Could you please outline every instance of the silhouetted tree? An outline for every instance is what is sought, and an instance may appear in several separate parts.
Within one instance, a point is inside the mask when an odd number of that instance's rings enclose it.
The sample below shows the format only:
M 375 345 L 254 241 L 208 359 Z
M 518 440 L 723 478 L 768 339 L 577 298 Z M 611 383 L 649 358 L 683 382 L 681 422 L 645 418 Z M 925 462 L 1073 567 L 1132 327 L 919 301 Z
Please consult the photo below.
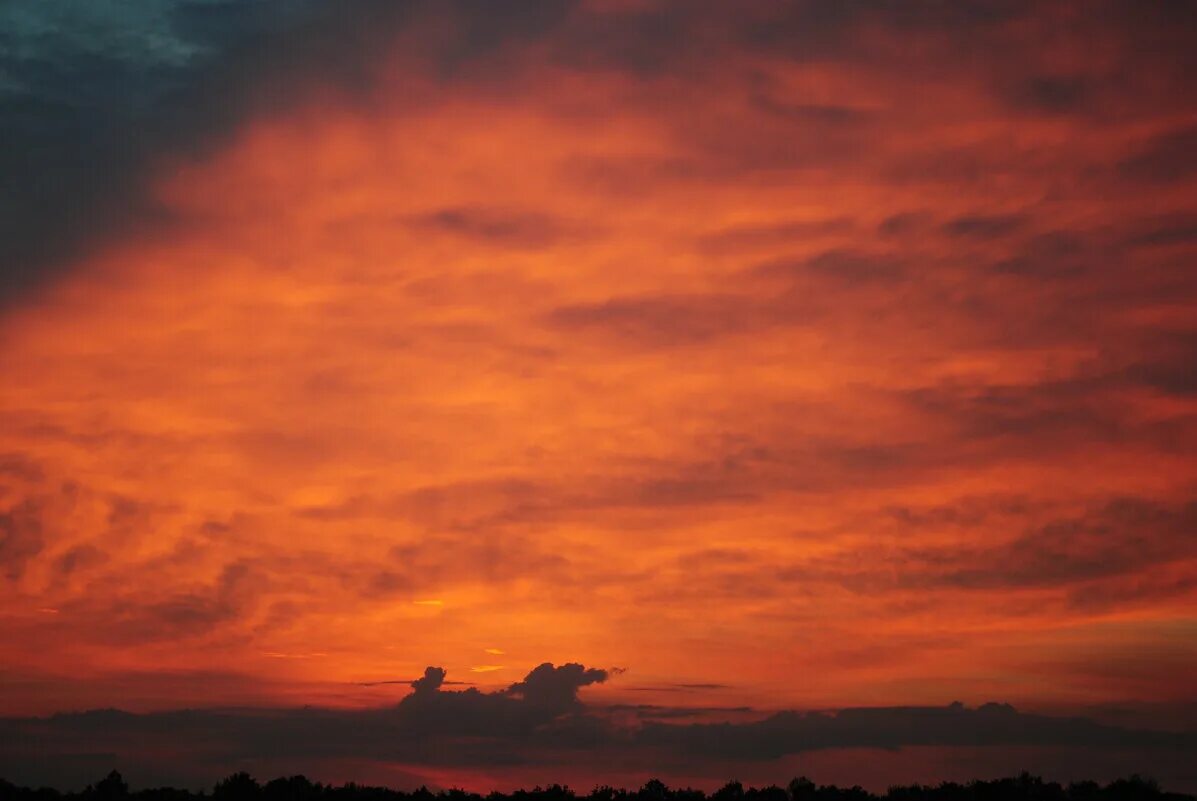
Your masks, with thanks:
M 622 801 L 626 796 L 626 791 L 614 788 L 608 785 L 602 785 L 594 788 L 588 796 L 588 801 Z
M 312 801 L 321 795 L 323 788 L 320 784 L 314 784 L 302 774 L 289 777 L 272 779 L 262 787 L 262 797 L 268 801 Z
M 170 788 L 157 788 L 131 792 L 119 773 L 115 771 L 79 793 L 62 793 L 51 788 L 26 789 L 0 779 L 0 801 L 579 801 L 569 787 L 557 784 L 509 793 L 492 792 L 485 797 L 456 788 L 434 793 L 425 788 L 409 792 L 349 783 L 335 788 L 312 782 L 303 776 L 280 777 L 261 786 L 245 771 L 231 775 L 216 785 L 211 796 Z M 1135 776 L 1102 786 L 1092 782 L 1075 783 L 1065 787 L 1025 773 L 1019 776 L 989 781 L 975 781 L 964 784 L 945 782 L 935 787 L 915 785 L 890 787 L 884 801 L 1197 801 L 1193 796 L 1163 792 L 1154 781 Z M 790 782 L 786 790 L 774 786 L 747 788 L 734 780 L 708 796 L 701 790 L 685 789 L 673 790 L 656 778 L 633 792 L 607 786 L 597 786 L 583 801 L 881 801 L 858 786 L 843 789 L 832 785 L 817 786 L 804 776 Z
M 246 772 L 242 771 L 228 777 L 215 785 L 212 797 L 218 801 L 247 801 L 251 799 L 258 799 L 261 795 L 261 788 L 255 779 Z
M 106 777 L 96 784 L 93 790 L 89 795 L 98 801 L 116 801 L 127 798 L 129 794 L 128 785 L 118 771 L 112 770 Z
M 787 788 L 790 798 L 794 801 L 813 801 L 817 795 L 817 788 L 814 782 L 804 776 L 800 776 L 791 780 Z
M 1146 779 L 1136 774 L 1128 778 L 1118 780 L 1107 786 L 1105 793 L 1107 798 L 1125 799 L 1125 801 L 1147 801 L 1151 799 L 1158 799 L 1161 795 L 1160 787 L 1154 780 Z
M 672 795 L 670 789 L 659 779 L 654 778 L 647 781 L 640 789 L 637 796 L 641 801 L 667 801 Z
M 714 801 L 740 801 L 744 796 L 744 789 L 742 783 L 736 780 L 732 780 L 713 793 L 711 797 Z

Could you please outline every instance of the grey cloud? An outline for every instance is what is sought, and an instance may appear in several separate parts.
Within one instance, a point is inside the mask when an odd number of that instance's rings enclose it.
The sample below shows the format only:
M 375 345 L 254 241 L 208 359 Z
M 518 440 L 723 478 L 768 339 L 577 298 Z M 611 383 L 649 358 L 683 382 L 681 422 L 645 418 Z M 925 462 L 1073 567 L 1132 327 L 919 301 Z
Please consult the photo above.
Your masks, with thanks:
M 971 567 L 951 570 L 941 577 L 946 584 L 970 587 L 1003 586 L 1042 586 L 1081 581 L 1141 570 L 1164 562 L 1197 557 L 1197 502 L 1171 506 L 1135 498 L 1125 498 L 1111 501 L 1086 516 L 1049 523 L 1003 546 L 976 554 Z
M 173 221 L 144 192 L 145 169 L 159 156 L 200 154 L 217 143 L 251 113 L 286 108 L 315 86 L 333 86 L 364 101 L 374 86 L 373 65 L 404 30 L 427 27 L 419 41 L 427 74 L 448 81 L 459 66 L 514 40 L 540 35 L 570 10 L 572 4 L 509 3 L 501 9 L 473 0 L 442 3 L 357 0 L 329 5 L 307 0 L 281 0 L 267 4 L 216 0 L 98 2 L 11 3 L 0 9 L 0 175 L 0 238 L 6 245 L 0 264 L 0 303 L 11 302 L 18 293 L 41 284 L 90 246 L 139 226 L 168 225 Z M 446 15 L 452 24 L 433 36 L 426 22 L 432 13 Z
M 443 685 L 446 675 L 446 671 L 442 668 L 429 666 L 425 671 L 424 676 L 409 683 L 415 693 L 429 693 L 436 692 Z
M 891 253 L 874 253 L 851 249 L 831 249 L 800 260 L 783 260 L 760 265 L 753 272 L 764 277 L 781 277 L 799 280 L 809 277 L 820 279 L 831 279 L 850 286 L 864 282 L 894 282 L 906 277 L 906 262 Z
M 763 324 L 762 318 L 752 306 L 753 301 L 745 296 L 708 294 L 704 295 L 665 295 L 609 299 L 601 302 L 564 306 L 552 311 L 545 320 L 549 326 L 561 331 L 594 332 L 618 340 L 650 347 L 671 347 L 699 343 L 727 335 L 752 331 Z
M 958 217 L 947 222 L 943 226 L 944 232 L 953 237 L 985 240 L 1001 237 L 1016 232 L 1028 222 L 1026 216 L 1021 214 L 975 214 Z
M 592 12 L 577 3 L 404 2 L 356 0 L 330 5 L 301 0 L 265 4 L 212 0 L 130 3 L 12 3 L 4 8 L 0 33 L 0 173 L 0 236 L 7 245 L 0 271 L 0 296 L 34 285 L 88 244 L 133 226 L 171 223 L 140 191 L 144 168 L 158 154 L 204 152 L 256 109 L 277 112 L 314 86 L 333 86 L 361 103 L 372 102 L 372 64 L 401 43 L 432 81 L 464 81 L 480 91 L 507 92 L 526 66 L 504 48 L 544 43 L 540 56 L 573 70 L 628 70 L 644 80 L 667 75 L 681 86 L 699 87 L 716 62 L 709 53 L 749 52 L 796 61 L 815 61 L 910 74 L 960 72 L 973 81 L 978 62 L 1008 74 L 1020 101 L 1045 110 L 1064 110 L 1087 104 L 1094 76 L 1049 72 L 1018 53 L 1038 43 L 1011 37 L 1012 22 L 1036 22 L 1038 4 L 843 3 L 756 4 L 734 13 L 721 3 L 666 3 L 644 8 Z M 744 126 L 741 109 L 705 110 L 677 121 L 679 156 L 581 167 L 596 182 L 635 192 L 646 174 L 678 181 L 787 169 L 855 168 L 869 149 L 869 123 L 881 113 L 832 98 L 789 96 L 756 75 L 748 101 L 762 124 Z M 1090 23 L 1119 44 L 1121 57 L 1171 81 L 1192 58 L 1180 32 L 1191 22 L 1191 11 L 1155 8 L 1132 15 L 1105 3 Z M 1118 165 L 1118 174 L 1127 180 L 1173 181 L 1192 172 L 1193 128 L 1187 125 L 1140 143 Z M 436 212 L 428 223 L 463 234 L 528 248 L 560 234 L 540 221 L 498 218 L 471 209 Z M 993 164 L 993 154 L 936 150 L 905 167 L 907 180 L 982 180 L 1011 167 Z M 1002 226 L 978 220 L 950 224 L 959 236 L 1000 236 Z M 889 45 L 861 34 L 891 31 Z M 433 102 L 412 96 L 401 102 Z
M 1025 78 L 1017 82 L 1006 94 L 1014 107 L 1034 113 L 1046 112 L 1053 114 L 1064 114 L 1085 110 L 1092 100 L 1094 93 L 1093 79 L 1085 75 L 1038 75 Z
M 45 544 L 42 528 L 40 504 L 30 499 L 4 512 L 0 512 L 0 570 L 8 580 L 17 580 L 23 575 L 26 563 L 41 552 Z
M 1118 171 L 1121 177 L 1135 181 L 1156 184 L 1170 184 L 1190 179 L 1197 171 L 1197 127 L 1190 126 L 1164 132 L 1146 141 L 1134 152 L 1118 163 Z
M 1197 215 L 1189 213 L 1174 213 L 1149 218 L 1137 221 L 1133 229 L 1128 234 L 1124 241 L 1125 245 L 1133 248 L 1164 247 L 1178 245 L 1189 245 L 1197 243 Z
M 851 218 L 837 217 L 828 219 L 810 220 L 795 220 L 768 224 L 732 226 L 707 233 L 698 240 L 699 249 L 704 253 L 723 254 L 737 256 L 758 247 L 773 248 L 805 243 L 840 234 L 851 233 L 854 223 Z
M 1189 396 L 1197 394 L 1197 331 L 1161 331 L 1150 336 L 1135 357 L 1122 373 L 1127 380 L 1148 386 L 1162 393 L 1180 396 Z
M 880 586 L 915 588 L 945 587 L 966 590 L 1009 589 L 1064 589 L 1071 604 L 1092 606 L 1104 593 L 1110 604 L 1147 596 L 1149 589 L 1141 584 L 1169 565 L 1183 565 L 1197 557 L 1197 501 L 1167 503 L 1140 497 L 1114 498 L 1082 514 L 1059 518 L 1031 527 L 1006 540 L 989 545 L 963 545 L 877 550 L 884 557 L 877 568 L 861 568 L 857 555 L 848 553 L 801 568 L 782 572 L 786 575 L 820 576 L 868 593 Z M 910 526 L 943 525 L 1002 527 L 1023 516 L 1015 509 L 992 520 L 986 511 L 979 516 L 966 508 L 959 514 L 948 514 L 945 509 L 900 519 Z
M 180 101 L 222 54 L 262 30 L 267 23 L 277 25 L 304 4 L 285 1 L 268 16 L 258 4 L 172 0 L 166 3 L 10 3 L 0 10 L 0 124 L 0 238 L 7 244 L 0 265 L 0 303 L 15 291 L 37 284 L 47 271 L 74 255 L 83 244 L 140 218 L 153 219 L 157 213 L 139 193 L 140 169 L 144 158 L 195 130 L 211 131 L 211 119 L 196 127 Z M 222 21 L 205 27 L 191 24 L 199 15 Z
M 85 568 L 100 564 L 107 561 L 107 554 L 93 545 L 85 544 L 71 548 L 64 553 L 55 561 L 55 566 L 58 572 L 64 575 L 68 575 Z
M 903 211 L 887 216 L 878 225 L 878 233 L 885 237 L 896 237 L 908 235 L 925 227 L 930 218 L 929 213 L 922 211 Z
M 1056 745 L 1100 750 L 1133 747 L 1164 755 L 1182 752 L 1194 744 L 1192 732 L 1164 732 L 1101 724 L 1084 718 L 1061 718 L 1020 712 L 1007 705 L 843 709 L 834 713 L 779 712 L 743 722 L 681 723 L 671 721 L 723 715 L 743 720 L 749 709 L 642 706 L 588 707 L 576 699 L 579 688 L 606 678 L 606 673 L 576 665 L 540 666 L 515 686 L 495 692 L 447 691 L 435 686 L 441 674 L 430 668 L 432 680 L 392 707 L 368 710 L 304 709 L 189 710 L 140 714 L 103 710 L 38 718 L 0 718 L 0 771 L 13 781 L 59 783 L 105 759 L 127 773 L 151 765 L 166 783 L 208 782 L 237 768 L 268 763 L 319 769 L 322 760 L 348 758 L 425 765 L 567 764 L 580 762 L 659 769 L 662 761 L 692 765 L 695 758 L 758 763 L 791 754 L 838 748 L 897 748 L 932 745 L 987 747 Z M 636 719 L 632 726 L 615 723 L 615 717 L 630 712 Z M 185 764 L 170 756 L 181 751 L 190 755 Z M 54 776 L 43 771 L 51 761 L 59 768 Z M 102 737 L 104 751 L 87 746 Z
M 240 561 L 227 564 L 215 579 L 208 584 L 178 589 L 162 597 L 116 597 L 105 610 L 96 610 L 82 601 L 73 601 L 63 606 L 64 620 L 90 620 L 104 628 L 109 636 L 117 641 L 138 642 L 168 641 L 207 635 L 221 623 L 244 616 L 259 592 L 261 578 L 247 561 Z M 95 619 L 102 614 L 102 620 Z
M 1080 718 L 1058 718 L 1019 712 L 1009 705 L 990 703 L 972 710 L 956 703 L 946 707 L 906 707 L 845 709 L 835 714 L 782 712 L 753 723 L 710 723 L 683 725 L 646 723 L 637 740 L 643 744 L 670 748 L 706 758 L 743 759 L 773 759 L 787 754 L 834 748 L 896 748 L 921 745 L 990 746 L 1029 745 L 1068 745 L 1103 747 L 1139 745 L 1181 749 L 1193 744 L 1193 735 L 1130 730 L 1102 725 Z
M 1002 386 L 940 386 L 917 389 L 904 393 L 903 399 L 915 410 L 943 422 L 953 423 L 961 437 L 974 448 L 993 447 L 1012 453 L 1035 454 L 1049 444 L 1057 449 L 1072 448 L 1093 440 L 1124 441 L 1129 432 L 1117 402 L 1108 392 L 1113 388 L 1107 375 L 1100 374 L 1048 381 L 1035 384 Z M 1135 431 L 1142 440 L 1150 439 L 1150 430 Z
M 504 247 L 535 249 L 551 245 L 563 239 L 579 236 L 582 232 L 579 226 L 546 214 L 514 211 L 498 208 L 446 208 L 409 219 L 409 223 L 427 233 L 439 233 L 477 240 Z
M 543 663 L 530 672 L 523 681 L 511 685 L 506 693 L 521 699 L 526 703 L 556 713 L 568 711 L 577 707 L 579 703 L 577 696 L 578 690 L 582 687 L 607 681 L 609 673 L 605 670 L 592 668 L 588 669 L 577 663 L 569 663 L 556 668 L 550 663 Z

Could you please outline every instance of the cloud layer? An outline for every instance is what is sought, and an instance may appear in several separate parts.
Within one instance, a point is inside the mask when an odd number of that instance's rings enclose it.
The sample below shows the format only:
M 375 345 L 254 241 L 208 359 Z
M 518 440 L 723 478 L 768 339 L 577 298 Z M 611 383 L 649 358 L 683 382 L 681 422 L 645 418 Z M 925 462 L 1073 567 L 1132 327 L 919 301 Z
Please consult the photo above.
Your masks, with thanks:
M 1193 733 L 1136 730 L 1087 720 L 1020 713 L 1008 705 L 989 703 L 973 710 L 958 703 L 945 707 L 856 708 L 831 712 L 752 714 L 746 722 L 693 723 L 657 720 L 669 710 L 639 707 L 630 718 L 611 707 L 584 705 L 577 696 L 581 687 L 606 681 L 609 672 L 573 663 L 557 666 L 544 662 L 519 682 L 493 692 L 443 689 L 446 670 L 431 666 L 411 685 L 414 691 L 393 707 L 366 710 L 304 709 L 193 710 L 136 714 L 105 710 L 32 718 L 0 719 L 6 743 L 0 767 L 14 781 L 64 787 L 86 781 L 105 758 L 144 783 L 205 784 L 221 777 L 234 766 L 259 771 L 300 767 L 323 778 L 342 775 L 354 765 L 404 765 L 411 777 L 428 776 L 424 771 L 455 766 L 504 770 L 530 765 L 576 775 L 581 766 L 597 777 L 610 770 L 673 774 L 680 770 L 705 783 L 718 780 L 720 769 L 767 771 L 776 778 L 781 758 L 816 751 L 849 749 L 980 748 L 1087 748 L 1104 752 L 1131 751 L 1147 755 L 1145 765 L 1174 766 L 1193 745 Z M 861 779 L 875 783 L 886 778 L 862 770 Z
M 513 681 L 541 659 L 627 666 L 641 688 L 592 687 L 604 704 L 673 706 L 683 692 L 701 706 L 758 709 L 978 705 L 996 697 L 1041 712 L 1132 700 L 1157 711 L 1193 699 L 1197 453 L 1194 96 L 1193 3 L 666 3 L 353 2 L 279 5 L 184 0 L 152 6 L 10 3 L 0 47 L 0 239 L 4 240 L 0 342 L 0 712 L 23 716 L 116 705 L 134 712 L 228 705 L 384 705 L 431 656 L 520 729 L 569 708 L 573 675 Z M 680 752 L 714 734 L 661 734 Z M 473 704 L 438 688 L 428 704 Z

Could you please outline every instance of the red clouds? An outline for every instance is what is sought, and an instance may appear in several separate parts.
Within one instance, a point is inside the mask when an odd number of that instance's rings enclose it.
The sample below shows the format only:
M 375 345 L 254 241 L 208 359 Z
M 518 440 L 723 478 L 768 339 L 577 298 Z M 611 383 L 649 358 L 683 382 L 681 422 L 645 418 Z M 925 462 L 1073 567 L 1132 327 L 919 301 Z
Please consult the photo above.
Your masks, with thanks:
M 1184 696 L 1193 606 L 1194 301 L 1189 55 L 1163 7 L 1128 16 L 1115 4 L 1093 14 L 1068 4 L 1001 8 L 757 6 L 734 15 L 721 6 L 581 6 L 548 15 L 430 8 L 401 19 L 368 3 L 328 24 L 355 37 L 304 28 L 226 68 L 239 88 L 231 114 L 196 128 L 194 148 L 162 147 L 140 163 L 157 216 L 111 231 L 36 297 L 23 296 L 0 321 L 0 590 L 5 600 L 3 666 L 41 688 L 13 712 L 119 703 L 129 675 L 148 676 L 143 707 L 194 701 L 170 676 L 222 674 L 200 701 L 309 698 L 353 706 L 378 701 L 387 681 L 439 660 L 456 673 L 491 667 L 497 685 L 544 659 L 627 665 L 648 683 L 730 684 L 734 702 L 766 706 L 978 702 L 994 697 L 1042 705 Z

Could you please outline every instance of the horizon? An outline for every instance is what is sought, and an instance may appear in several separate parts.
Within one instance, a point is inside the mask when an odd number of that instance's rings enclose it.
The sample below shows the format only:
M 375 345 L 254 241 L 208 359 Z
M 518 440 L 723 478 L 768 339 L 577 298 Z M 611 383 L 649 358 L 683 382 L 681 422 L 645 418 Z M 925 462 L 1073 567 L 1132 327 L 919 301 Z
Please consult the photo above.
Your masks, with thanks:
M 694 801 L 708 797 L 727 801 L 743 798 L 765 801 L 799 801 L 810 798 L 834 798 L 842 795 L 854 799 L 884 797 L 914 798 L 950 794 L 962 788 L 984 788 L 994 797 L 1010 798 L 1033 797 L 1046 791 L 1061 797 L 1060 793 L 1087 799 L 1106 797 L 1162 798 L 1174 801 L 1186 801 L 1194 796 L 1167 790 L 1150 778 L 1133 775 L 1116 779 L 1104 784 L 1088 780 L 1063 784 L 1024 772 L 1018 775 L 958 782 L 944 780 L 935 785 L 889 785 L 883 794 L 858 786 L 840 787 L 834 784 L 820 785 L 803 776 L 796 777 L 784 785 L 745 786 L 738 780 L 729 780 L 710 791 L 689 786 L 671 787 L 655 778 L 650 778 L 639 788 L 614 787 L 608 784 L 596 785 L 587 793 L 578 792 L 567 785 L 556 784 L 483 793 L 458 787 L 430 788 L 422 785 L 412 790 L 346 783 L 339 786 L 313 781 L 302 775 L 281 776 L 262 782 L 242 770 L 223 778 L 213 785 L 212 797 L 229 799 L 246 798 L 310 798 L 329 791 L 347 794 L 364 792 L 377 799 L 379 790 L 398 798 L 422 797 L 461 798 L 463 794 L 477 798 L 516 797 L 576 798 L 582 797 L 605 801 L 630 797 L 649 799 L 681 797 Z M 177 789 L 158 787 L 137 788 L 130 785 L 118 771 L 112 770 L 102 779 L 66 796 L 121 798 L 143 794 L 153 798 L 155 791 Z M 32 789 L 8 785 L 17 791 L 16 798 Z M 206 798 L 206 790 L 183 790 Z M 31 792 L 43 799 L 45 787 Z M 5 788 L 6 782 L 0 778 L 0 790 Z
M 242 764 L 244 754 L 257 754 L 254 764 L 283 776 L 310 775 L 326 784 L 375 784 L 402 790 L 459 788 L 473 792 L 514 792 L 530 776 L 546 777 L 535 786 L 608 786 L 616 776 L 633 788 L 662 777 L 673 783 L 712 792 L 727 783 L 718 773 L 732 769 L 757 786 L 781 786 L 783 772 L 816 769 L 828 785 L 859 786 L 878 794 L 890 787 L 983 781 L 1029 773 L 1028 764 L 1046 769 L 1048 781 L 1109 783 L 1140 774 L 1135 765 L 1149 761 L 1157 770 L 1147 777 L 1184 792 L 1197 735 L 1187 728 L 1153 729 L 1079 716 L 1041 715 L 995 701 L 969 707 L 958 701 L 938 706 L 851 707 L 834 710 L 783 710 L 588 703 L 583 693 L 627 672 L 541 663 L 521 681 L 499 690 L 458 689 L 443 668 L 429 666 L 397 703 L 371 707 L 261 706 L 218 707 L 129 712 L 115 708 L 57 712 L 48 717 L 0 717 L 0 735 L 15 746 L 0 756 L 0 778 L 67 791 L 82 784 L 105 756 L 72 754 L 79 742 L 121 743 L 123 768 L 144 787 L 181 786 L 197 792 L 218 782 L 229 764 Z M 935 759 L 944 748 L 998 748 L 984 775 L 976 775 L 977 763 L 968 760 L 947 770 Z M 441 772 L 409 772 L 401 767 L 431 749 Z M 1092 766 L 1093 751 L 1102 753 L 1103 767 Z M 162 734 L 170 733 L 169 749 L 161 750 Z M 573 781 L 546 778 L 553 773 Z

